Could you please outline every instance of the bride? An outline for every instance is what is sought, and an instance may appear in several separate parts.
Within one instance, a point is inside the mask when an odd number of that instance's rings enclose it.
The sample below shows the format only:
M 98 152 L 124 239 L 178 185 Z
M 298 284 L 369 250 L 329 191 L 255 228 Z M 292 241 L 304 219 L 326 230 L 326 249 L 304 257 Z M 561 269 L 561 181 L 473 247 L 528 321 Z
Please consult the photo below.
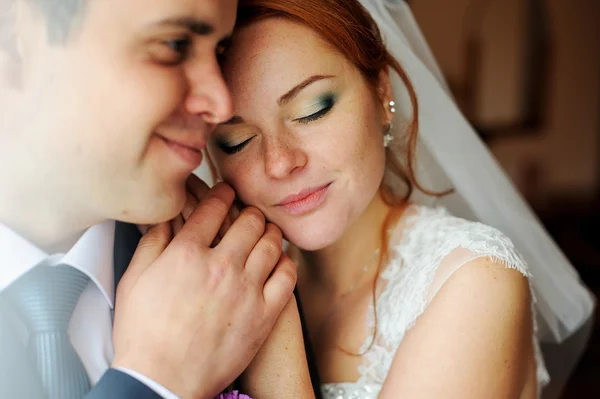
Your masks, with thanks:
M 540 348 L 540 337 L 561 342 L 588 319 L 594 303 L 563 257 L 478 140 L 453 103 L 435 62 L 403 1 L 350 0 L 241 0 L 233 46 L 222 60 L 223 73 L 231 89 L 236 117 L 217 127 L 208 147 L 213 171 L 235 189 L 241 202 L 259 208 L 269 221 L 278 225 L 291 245 L 289 254 L 299 266 L 298 291 L 322 384 L 322 394 L 328 398 L 536 398 L 549 379 Z

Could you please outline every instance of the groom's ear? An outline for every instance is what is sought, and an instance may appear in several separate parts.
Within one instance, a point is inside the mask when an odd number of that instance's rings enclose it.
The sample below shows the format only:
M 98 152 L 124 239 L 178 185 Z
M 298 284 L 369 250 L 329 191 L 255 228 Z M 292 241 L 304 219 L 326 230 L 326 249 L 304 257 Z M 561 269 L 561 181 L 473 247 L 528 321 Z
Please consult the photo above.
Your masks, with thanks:
M 31 65 L 36 62 L 41 62 L 45 60 L 44 51 L 49 46 L 48 33 L 48 23 L 45 17 L 38 7 L 30 1 L 22 0 L 0 0 L 0 70 L 2 83 L 12 85 L 13 88 L 18 88 L 26 79 Z
M 19 24 L 20 11 L 24 4 L 23 0 L 0 0 L 0 122 L 11 120 L 7 116 L 12 114 L 19 106 L 23 97 L 23 85 L 25 73 L 25 67 L 22 42 L 23 38 L 21 34 Z M 5 126 L 0 123 L 0 135 L 6 134 Z
M 389 71 L 389 67 L 386 67 L 380 71 L 378 79 L 378 83 L 377 92 L 379 100 L 384 111 L 384 124 L 390 123 L 393 118 L 393 113 L 390 112 L 389 102 L 393 100 L 393 95 L 392 88 Z
M 0 120 L 4 121 L 8 120 L 7 116 L 11 115 L 17 105 L 22 95 L 22 83 L 23 71 L 21 59 L 18 48 L 18 43 L 16 29 L 16 14 L 15 10 L 16 0 L 0 0 Z M 0 126 L 0 135 L 5 133 L 3 126 Z

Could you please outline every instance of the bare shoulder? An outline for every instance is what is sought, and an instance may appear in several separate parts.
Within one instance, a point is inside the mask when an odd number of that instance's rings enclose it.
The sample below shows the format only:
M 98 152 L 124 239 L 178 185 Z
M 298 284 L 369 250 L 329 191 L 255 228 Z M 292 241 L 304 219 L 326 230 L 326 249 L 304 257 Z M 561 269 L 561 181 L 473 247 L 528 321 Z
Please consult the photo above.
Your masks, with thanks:
M 392 397 L 391 393 L 398 390 L 410 397 L 478 398 L 483 397 L 518 397 L 529 375 L 527 371 L 533 357 L 531 302 L 528 280 L 521 272 L 493 259 L 482 257 L 470 261 L 460 267 L 444 284 L 404 339 L 397 351 L 384 390 L 386 394 L 383 398 Z M 422 388 L 427 381 L 427 389 Z
M 480 329 L 482 333 L 505 337 L 522 334 L 523 330 L 516 329 L 517 325 L 526 324 L 531 318 L 531 298 L 529 282 L 526 276 L 520 271 L 487 257 L 481 257 L 470 261 L 458 269 L 443 285 L 422 316 L 424 319 L 450 316 L 456 320 L 471 324 L 474 332 Z
M 528 278 L 519 270 L 513 268 L 499 261 L 486 257 L 480 257 L 466 263 L 455 272 L 442 287 L 435 301 L 440 302 L 452 298 L 461 302 L 477 299 L 492 302 L 503 302 L 506 306 L 508 301 L 518 303 L 529 303 L 530 291 Z

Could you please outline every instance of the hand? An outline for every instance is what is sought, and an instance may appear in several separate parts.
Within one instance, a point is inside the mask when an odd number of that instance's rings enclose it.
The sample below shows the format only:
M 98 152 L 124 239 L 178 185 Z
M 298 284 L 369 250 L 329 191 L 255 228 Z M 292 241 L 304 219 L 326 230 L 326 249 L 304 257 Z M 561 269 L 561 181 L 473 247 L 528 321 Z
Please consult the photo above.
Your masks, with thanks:
M 291 295 L 296 281 L 296 266 L 281 252 L 282 234 L 274 225 L 266 223 L 263 214 L 251 206 L 243 211 L 218 244 L 211 247 L 231 207 L 234 196 L 233 190 L 225 184 L 218 184 L 199 202 L 177 235 L 173 238 L 171 222 L 150 227 L 143 237 L 128 269 L 117 288 L 114 334 L 115 359 L 112 366 L 134 370 L 154 380 L 182 398 L 209 398 L 215 396 L 235 379 L 247 366 L 263 343 Z

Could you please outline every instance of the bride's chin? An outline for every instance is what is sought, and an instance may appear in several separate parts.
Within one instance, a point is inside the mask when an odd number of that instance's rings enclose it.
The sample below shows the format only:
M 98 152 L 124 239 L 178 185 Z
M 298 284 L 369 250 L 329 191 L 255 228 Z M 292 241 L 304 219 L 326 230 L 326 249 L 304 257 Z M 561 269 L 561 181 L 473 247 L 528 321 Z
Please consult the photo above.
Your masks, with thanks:
M 334 243 L 339 238 L 335 235 L 331 235 L 323 234 L 323 232 L 319 232 L 318 234 L 312 234 L 305 232 L 290 232 L 290 234 L 286 234 L 284 231 L 284 238 L 293 245 L 299 249 L 303 251 L 317 251 L 325 248 Z

